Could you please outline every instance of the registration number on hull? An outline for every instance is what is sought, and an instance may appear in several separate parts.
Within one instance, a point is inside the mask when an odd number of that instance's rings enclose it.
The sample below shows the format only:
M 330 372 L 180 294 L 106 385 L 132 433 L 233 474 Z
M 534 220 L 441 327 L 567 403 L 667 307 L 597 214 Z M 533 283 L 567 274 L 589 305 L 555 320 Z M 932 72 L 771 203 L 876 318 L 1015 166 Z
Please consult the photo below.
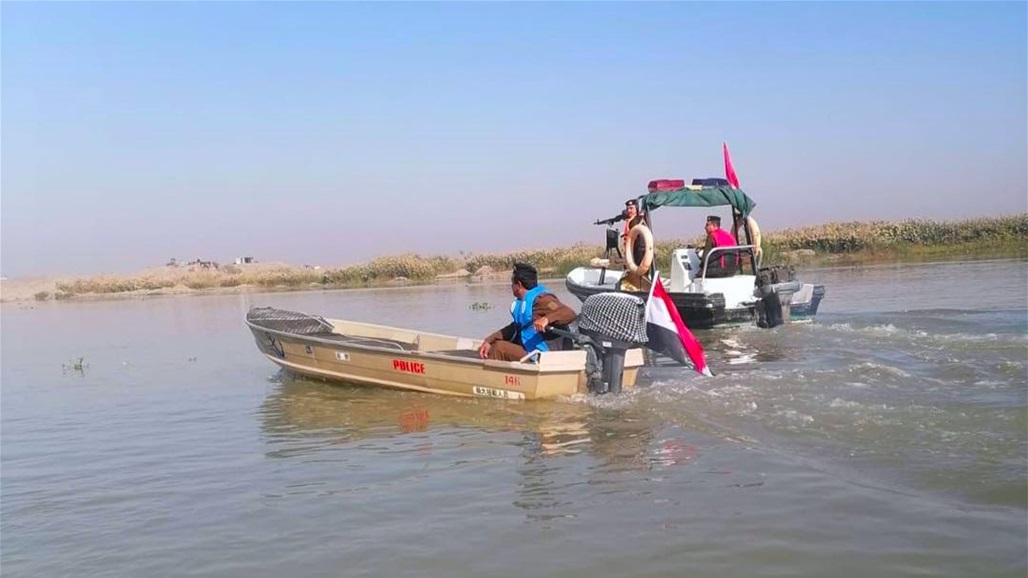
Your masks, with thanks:
M 514 391 L 490 388 L 479 386 L 473 386 L 473 393 L 478 396 L 482 396 L 505 399 L 526 399 L 523 393 Z

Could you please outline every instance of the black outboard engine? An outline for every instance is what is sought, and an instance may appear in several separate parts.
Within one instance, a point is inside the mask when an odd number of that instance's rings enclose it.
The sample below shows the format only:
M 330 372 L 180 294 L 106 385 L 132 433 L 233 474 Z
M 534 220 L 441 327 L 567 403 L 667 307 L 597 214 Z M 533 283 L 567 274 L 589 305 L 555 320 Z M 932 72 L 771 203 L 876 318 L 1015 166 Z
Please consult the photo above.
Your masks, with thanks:
M 589 296 L 583 303 L 577 322 L 580 340 L 579 344 L 587 350 L 589 357 L 587 364 L 592 366 L 589 372 L 588 386 L 591 393 L 621 393 L 625 353 L 628 349 L 647 343 L 644 300 L 625 293 L 607 292 Z
M 793 294 L 800 289 L 800 283 L 795 280 L 795 274 L 791 267 L 783 267 L 775 266 L 760 269 L 757 276 L 754 295 L 759 298 L 756 304 L 757 322 L 758 326 L 764 328 L 772 328 L 789 322 L 791 316 L 790 305 Z
M 784 323 L 784 318 L 781 298 L 778 292 L 770 285 L 765 285 L 757 288 L 755 293 L 760 299 L 756 302 L 757 323 L 760 328 L 773 328 Z

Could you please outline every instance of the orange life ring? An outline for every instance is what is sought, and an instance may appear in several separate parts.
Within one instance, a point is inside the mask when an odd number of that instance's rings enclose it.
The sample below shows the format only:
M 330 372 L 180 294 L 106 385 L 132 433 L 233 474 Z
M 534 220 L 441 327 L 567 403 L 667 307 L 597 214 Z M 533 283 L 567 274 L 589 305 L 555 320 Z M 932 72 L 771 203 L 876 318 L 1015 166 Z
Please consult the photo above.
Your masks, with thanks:
M 627 270 L 632 273 L 638 275 L 645 275 L 648 273 L 653 261 L 654 251 L 654 246 L 652 233 L 646 225 L 642 224 L 638 224 L 629 231 L 625 246 L 625 254 L 624 256 Z M 635 264 L 634 247 L 641 235 L 645 246 L 645 251 L 641 263 Z

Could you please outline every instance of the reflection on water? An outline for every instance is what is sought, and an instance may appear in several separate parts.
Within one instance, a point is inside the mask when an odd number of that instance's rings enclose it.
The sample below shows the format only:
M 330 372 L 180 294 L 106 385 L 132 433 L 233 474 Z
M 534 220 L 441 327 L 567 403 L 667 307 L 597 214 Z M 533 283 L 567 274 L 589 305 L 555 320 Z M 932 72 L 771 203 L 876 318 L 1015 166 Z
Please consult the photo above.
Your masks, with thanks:
M 281 370 L 275 378 L 282 384 L 268 395 L 260 410 L 269 459 L 347 460 L 345 450 L 370 450 L 384 457 L 403 445 L 412 454 L 430 460 L 435 457 L 448 458 L 453 448 L 452 439 L 469 430 L 475 434 L 476 444 L 486 446 L 480 453 L 473 447 L 462 447 L 460 458 L 451 466 L 461 467 L 478 460 L 494 460 L 490 446 L 494 444 L 517 448 L 517 494 L 512 504 L 527 511 L 528 520 L 544 521 L 571 515 L 562 511 L 575 507 L 583 477 L 590 484 L 615 483 L 621 473 L 658 470 L 690 464 L 697 455 L 697 446 L 678 437 L 650 413 L 633 407 L 605 407 L 567 401 L 510 402 L 485 399 L 462 398 L 324 383 L 294 376 Z M 567 466 L 554 460 L 572 459 Z
M 585 453 L 598 459 L 610 469 L 629 468 L 651 468 L 657 465 L 677 465 L 688 463 L 696 448 L 672 439 L 654 445 L 655 431 L 664 426 L 647 413 L 630 408 L 608 408 L 566 401 L 541 401 L 529 403 L 515 403 L 485 399 L 452 397 L 327 383 L 302 378 L 281 370 L 275 377 L 282 385 L 268 395 L 261 409 L 265 438 L 270 448 L 269 457 L 291 457 L 317 452 L 325 447 L 352 444 L 372 439 L 383 440 L 408 435 L 425 437 L 471 428 L 480 432 L 520 435 L 519 447 L 526 462 Z

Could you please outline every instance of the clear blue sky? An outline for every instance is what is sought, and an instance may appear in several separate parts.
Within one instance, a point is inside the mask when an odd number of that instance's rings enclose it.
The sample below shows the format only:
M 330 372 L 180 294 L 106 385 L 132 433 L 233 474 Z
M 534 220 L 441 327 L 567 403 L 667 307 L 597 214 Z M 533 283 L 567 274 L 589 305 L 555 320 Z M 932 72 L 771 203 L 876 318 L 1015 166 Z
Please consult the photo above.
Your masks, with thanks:
M 1028 3 L 1012 3 L 207 3 L 1 3 L 0 8 L 2 178 L 0 268 L 6 276 L 137 271 L 173 258 L 227 260 L 247 254 L 264 261 L 341 265 L 404 252 L 450 254 L 602 242 L 602 229 L 589 223 L 620 211 L 624 199 L 643 193 L 649 179 L 723 176 L 720 142 L 727 139 L 742 186 L 759 204 L 754 214 L 765 231 L 833 221 L 919 217 L 947 219 L 1028 212 Z M 702 231 L 703 210 L 682 218 L 653 217 L 657 237 L 688 238 Z

